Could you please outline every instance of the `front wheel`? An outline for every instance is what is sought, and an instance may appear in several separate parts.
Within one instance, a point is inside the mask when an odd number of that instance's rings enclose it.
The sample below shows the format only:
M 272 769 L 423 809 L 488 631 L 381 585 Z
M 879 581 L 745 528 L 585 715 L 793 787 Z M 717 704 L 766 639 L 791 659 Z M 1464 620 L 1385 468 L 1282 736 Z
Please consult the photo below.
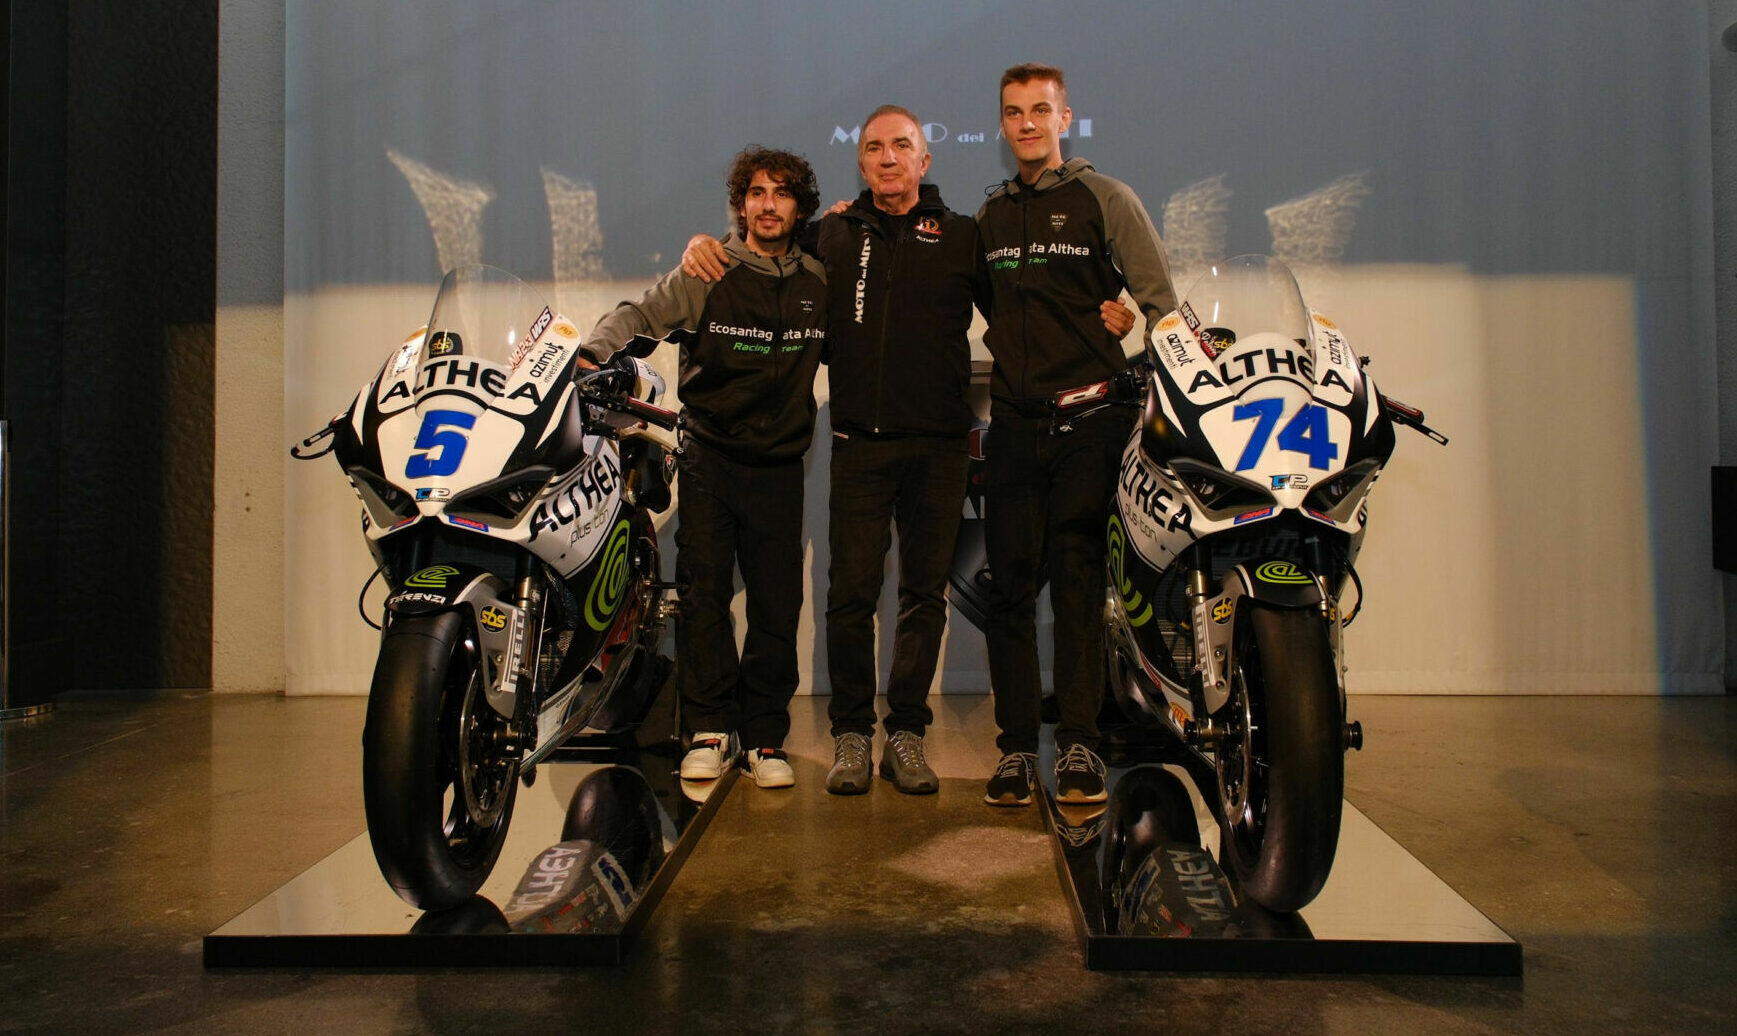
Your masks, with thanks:
M 425 911 L 457 906 L 473 895 L 489 874 L 504 842 L 516 792 L 519 752 L 509 723 L 487 704 L 478 645 L 460 612 L 396 618 L 384 636 L 371 688 L 363 739 L 364 806 L 371 844 L 383 875 L 401 898 Z
M 1223 816 L 1221 861 L 1235 873 L 1245 894 L 1271 911 L 1298 911 L 1320 893 L 1333 863 L 1341 820 L 1344 762 L 1343 719 L 1331 647 L 1322 616 L 1316 611 L 1271 608 L 1244 598 L 1236 632 L 1236 661 L 1230 698 L 1219 715 L 1227 732 L 1215 759 Z

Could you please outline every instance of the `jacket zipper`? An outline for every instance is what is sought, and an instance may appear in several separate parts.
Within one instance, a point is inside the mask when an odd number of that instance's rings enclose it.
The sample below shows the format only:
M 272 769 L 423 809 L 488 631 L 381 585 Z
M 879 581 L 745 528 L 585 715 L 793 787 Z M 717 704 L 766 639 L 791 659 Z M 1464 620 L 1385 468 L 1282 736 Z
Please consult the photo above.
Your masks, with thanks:
M 870 232 L 880 234 L 887 243 L 888 258 L 886 274 L 883 280 L 884 287 L 880 310 L 877 355 L 876 403 L 872 432 L 880 435 L 884 418 L 885 352 L 888 329 L 887 315 L 890 309 L 890 299 L 898 257 L 905 242 L 905 231 L 908 227 L 902 227 L 896 237 L 890 238 L 871 225 Z

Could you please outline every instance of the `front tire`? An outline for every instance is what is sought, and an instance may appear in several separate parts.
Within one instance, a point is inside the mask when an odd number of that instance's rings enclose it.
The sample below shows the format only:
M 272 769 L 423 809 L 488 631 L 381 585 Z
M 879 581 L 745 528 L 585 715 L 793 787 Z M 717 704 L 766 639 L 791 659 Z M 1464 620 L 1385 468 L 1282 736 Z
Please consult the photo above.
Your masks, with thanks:
M 363 739 L 364 804 L 371 844 L 383 875 L 401 898 L 420 909 L 437 910 L 458 905 L 476 893 L 492 869 L 505 838 L 516 793 L 519 754 L 508 722 L 487 704 L 477 644 L 461 612 L 395 618 L 384 636 L 371 688 Z
M 1228 735 L 1215 757 L 1223 816 L 1220 860 L 1234 872 L 1244 893 L 1271 911 L 1297 911 L 1314 899 L 1325 883 L 1336 852 L 1342 808 L 1344 762 L 1343 717 L 1336 677 L 1336 665 L 1322 616 L 1317 611 L 1273 608 L 1244 598 L 1238 623 L 1231 698 L 1219 715 Z

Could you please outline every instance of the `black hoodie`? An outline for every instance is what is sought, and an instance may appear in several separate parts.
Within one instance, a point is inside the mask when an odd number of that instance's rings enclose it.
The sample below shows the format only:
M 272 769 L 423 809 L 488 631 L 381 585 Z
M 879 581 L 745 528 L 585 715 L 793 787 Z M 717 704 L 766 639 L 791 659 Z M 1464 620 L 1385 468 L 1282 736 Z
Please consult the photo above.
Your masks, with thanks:
M 964 436 L 975 419 L 966 397 L 970 376 L 969 330 L 973 304 L 983 305 L 986 283 L 975 221 L 946 209 L 936 186 L 921 184 L 918 201 L 906 217 L 891 216 L 876 208 L 872 193 L 865 190 L 847 211 L 821 221 L 817 251 L 827 273 L 830 322 L 828 344 L 833 429 L 845 434 Z

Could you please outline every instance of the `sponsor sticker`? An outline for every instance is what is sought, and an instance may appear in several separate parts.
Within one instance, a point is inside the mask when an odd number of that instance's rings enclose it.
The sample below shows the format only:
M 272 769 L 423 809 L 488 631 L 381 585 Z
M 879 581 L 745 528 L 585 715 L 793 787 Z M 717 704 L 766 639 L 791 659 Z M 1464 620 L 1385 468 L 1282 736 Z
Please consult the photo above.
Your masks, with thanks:
M 416 572 L 405 580 L 405 585 L 410 587 L 440 589 L 445 589 L 450 579 L 459 575 L 459 570 L 450 566 L 430 566 Z
M 1169 703 L 1169 710 L 1173 721 L 1179 729 L 1183 727 L 1188 722 L 1190 718 L 1187 712 L 1180 706 L 1173 702 Z
M 1186 301 L 1181 304 L 1178 311 L 1185 322 L 1192 331 L 1198 332 L 1201 326 L 1190 304 Z
M 485 523 L 457 516 L 447 515 L 447 519 L 452 525 L 480 532 L 490 532 L 490 526 Z
M 438 357 L 462 353 L 462 339 L 456 332 L 448 331 L 440 331 L 431 337 L 428 347 L 428 355 Z
M 1248 512 L 1246 512 L 1236 517 L 1233 522 L 1233 526 L 1266 518 L 1272 514 L 1274 510 L 1271 506 Z
M 1336 324 L 1326 317 L 1320 314 L 1315 314 L 1314 319 L 1319 325 L 1330 330 L 1336 329 Z
M 1279 585 L 1305 585 L 1313 582 L 1310 576 L 1291 562 L 1281 561 L 1270 561 L 1258 566 L 1254 573 L 1255 578 L 1263 582 Z
M 587 595 L 584 607 L 585 620 L 593 630 L 606 630 L 623 602 L 631 567 L 629 552 L 629 522 L 623 518 L 614 527 L 602 551 L 597 573 Z
M 485 606 L 479 614 L 480 622 L 484 629 L 490 632 L 500 632 L 505 629 L 507 622 L 506 613 L 492 606 Z
M 1234 613 L 1234 604 L 1228 599 L 1222 599 L 1212 608 L 1212 617 L 1215 623 L 1221 625 L 1229 621 Z
M 1157 330 L 1164 331 L 1171 330 L 1181 325 L 1182 321 L 1179 315 L 1173 312 L 1162 319 L 1157 326 Z
M 1305 474 L 1282 474 L 1271 476 L 1271 488 L 1275 490 L 1289 489 L 1305 489 L 1309 484 L 1309 476 Z
M 555 324 L 553 329 L 555 334 L 565 338 L 574 338 L 578 336 L 578 332 L 572 325 L 562 321 L 561 323 Z

